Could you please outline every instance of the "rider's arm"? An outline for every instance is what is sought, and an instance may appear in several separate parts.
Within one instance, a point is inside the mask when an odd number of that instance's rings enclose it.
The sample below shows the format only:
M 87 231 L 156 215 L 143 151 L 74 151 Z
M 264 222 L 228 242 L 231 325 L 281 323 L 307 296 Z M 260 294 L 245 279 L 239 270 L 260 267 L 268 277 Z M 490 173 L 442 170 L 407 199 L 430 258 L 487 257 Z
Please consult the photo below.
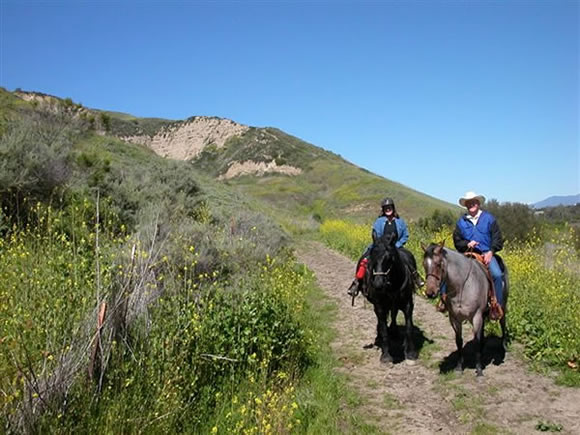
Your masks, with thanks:
M 455 248 L 458 252 L 466 252 L 468 248 L 468 243 L 469 241 L 463 238 L 461 231 L 458 224 L 457 223 L 454 231 L 453 234 L 453 240 Z
M 491 250 L 495 253 L 499 251 L 503 248 L 503 239 L 501 231 L 499 225 L 495 219 L 494 219 L 490 227 L 491 235 Z
M 395 242 L 395 247 L 399 248 L 404 245 L 407 241 L 409 237 L 409 235 L 407 227 L 405 221 L 402 219 L 400 219 L 400 234 L 398 234 L 398 239 L 396 243 Z

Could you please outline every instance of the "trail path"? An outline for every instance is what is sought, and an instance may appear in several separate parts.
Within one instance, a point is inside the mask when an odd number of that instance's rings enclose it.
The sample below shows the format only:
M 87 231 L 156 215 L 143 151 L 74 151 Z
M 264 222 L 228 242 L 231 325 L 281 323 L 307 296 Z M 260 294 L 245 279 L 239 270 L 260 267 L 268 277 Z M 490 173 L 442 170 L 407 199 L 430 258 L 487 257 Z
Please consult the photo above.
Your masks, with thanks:
M 476 379 L 473 358 L 466 357 L 467 368 L 461 375 L 447 369 L 450 354 L 455 351 L 455 343 L 451 327 L 446 316 L 439 313 L 418 293 L 415 297 L 414 319 L 420 355 L 418 361 L 383 364 L 379 362 L 379 349 L 364 350 L 362 346 L 373 342 L 376 334 L 376 320 L 372 307 L 362 296 L 358 297 L 353 308 L 346 291 L 353 278 L 354 262 L 318 243 L 310 242 L 298 249 L 298 259 L 314 272 L 320 286 L 338 307 L 338 315 L 333 326 L 338 336 L 331 345 L 342 364 L 338 371 L 346 374 L 350 387 L 360 394 L 362 412 L 368 422 L 389 433 L 421 434 L 444 433 L 499 433 L 522 434 L 539 433 L 535 427 L 539 422 L 562 426 L 560 433 L 580 434 L 580 390 L 555 385 L 551 379 L 528 370 L 524 361 L 515 355 L 516 351 L 507 352 L 503 361 L 498 361 L 499 340 L 489 339 L 484 350 L 485 368 L 483 377 Z M 471 327 L 467 324 L 464 330 L 464 342 L 472 341 Z M 398 324 L 403 325 L 403 317 L 399 314 Z

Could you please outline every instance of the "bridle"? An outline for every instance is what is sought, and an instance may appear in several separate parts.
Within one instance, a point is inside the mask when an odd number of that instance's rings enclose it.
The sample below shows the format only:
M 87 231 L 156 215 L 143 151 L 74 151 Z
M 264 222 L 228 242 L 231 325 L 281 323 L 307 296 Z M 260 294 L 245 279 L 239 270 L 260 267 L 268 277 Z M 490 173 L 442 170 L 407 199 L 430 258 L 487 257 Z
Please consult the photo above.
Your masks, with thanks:
M 372 271 L 372 275 L 375 276 L 387 276 L 389 275 L 392 268 L 392 266 L 388 268 L 386 272 L 378 272 L 373 269 Z
M 441 282 L 445 277 L 444 275 L 445 273 L 443 266 L 443 260 L 441 260 L 441 262 L 433 268 L 429 268 L 432 269 L 438 269 L 438 271 L 429 271 L 426 276 L 427 278 L 430 276 L 434 277 L 438 282 L 439 285 Z M 439 272 L 438 274 L 434 272 Z M 433 258 L 430 259 L 433 260 Z

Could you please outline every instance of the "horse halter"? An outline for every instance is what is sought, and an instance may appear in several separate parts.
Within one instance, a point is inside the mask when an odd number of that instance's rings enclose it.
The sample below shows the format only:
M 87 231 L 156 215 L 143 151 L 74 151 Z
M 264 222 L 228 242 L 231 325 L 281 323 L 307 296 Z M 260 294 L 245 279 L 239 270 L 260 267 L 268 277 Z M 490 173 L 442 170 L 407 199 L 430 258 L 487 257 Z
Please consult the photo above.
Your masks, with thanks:
M 440 264 L 434 264 L 435 263 L 431 257 L 431 262 L 435 266 L 429 268 L 430 270 L 426 275 L 426 279 L 430 276 L 434 277 L 439 283 L 443 280 L 444 276 L 443 260 L 438 263 Z M 433 268 L 440 269 L 438 270 L 439 274 L 435 273 L 437 271 L 431 271 Z
M 373 268 L 372 273 L 372 275 L 375 276 L 387 276 L 389 275 L 392 268 L 393 267 L 389 267 L 386 272 L 376 272 Z

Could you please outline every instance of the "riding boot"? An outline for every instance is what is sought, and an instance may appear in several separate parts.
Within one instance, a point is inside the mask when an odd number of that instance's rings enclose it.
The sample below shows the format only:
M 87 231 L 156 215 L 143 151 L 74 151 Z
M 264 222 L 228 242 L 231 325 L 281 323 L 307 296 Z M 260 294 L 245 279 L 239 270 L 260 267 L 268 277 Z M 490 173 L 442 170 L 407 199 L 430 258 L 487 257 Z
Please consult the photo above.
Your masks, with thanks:
M 446 297 L 447 297 L 446 293 L 443 293 L 440 295 L 440 299 L 436 307 L 436 310 L 439 312 L 444 313 L 447 311 L 446 302 Z
M 421 276 L 416 269 L 414 272 L 413 270 L 413 277 L 417 288 L 420 288 L 425 285 L 425 283 Z
M 362 280 L 357 279 L 355 278 L 351 284 L 347 292 L 348 295 L 354 297 L 358 295 L 362 288 Z

